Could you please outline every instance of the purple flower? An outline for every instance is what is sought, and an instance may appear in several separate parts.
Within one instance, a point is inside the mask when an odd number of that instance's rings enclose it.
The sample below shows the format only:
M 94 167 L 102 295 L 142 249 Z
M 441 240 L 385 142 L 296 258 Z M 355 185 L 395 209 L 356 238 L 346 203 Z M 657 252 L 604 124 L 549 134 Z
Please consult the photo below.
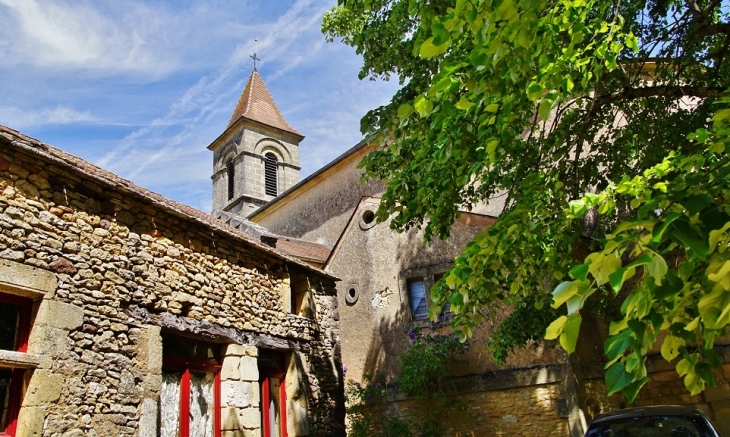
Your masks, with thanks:
M 343 370 L 343 374 L 346 374 L 348 370 L 348 366 L 347 364 L 343 364 L 342 368 Z
M 381 388 L 381 383 L 377 382 L 375 384 L 376 389 L 377 388 Z

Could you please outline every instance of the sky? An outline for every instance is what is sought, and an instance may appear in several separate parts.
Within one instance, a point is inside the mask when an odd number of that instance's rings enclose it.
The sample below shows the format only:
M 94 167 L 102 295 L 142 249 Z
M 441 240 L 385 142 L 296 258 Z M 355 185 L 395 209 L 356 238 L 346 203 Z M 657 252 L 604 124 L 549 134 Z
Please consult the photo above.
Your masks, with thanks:
M 338 42 L 326 43 L 320 29 L 322 15 L 336 4 L 336 0 L 234 0 L 228 1 L 146 0 L 105 1 L 77 0 L 0 0 L 0 123 L 87 160 L 155 192 L 210 213 L 212 154 L 206 147 L 224 131 L 254 65 L 250 55 L 257 52 L 259 72 L 287 122 L 306 137 L 300 144 L 301 175 L 303 179 L 360 141 L 359 120 L 368 110 L 387 103 L 398 87 L 397 81 L 361 81 L 356 77 L 363 62 L 353 49 Z

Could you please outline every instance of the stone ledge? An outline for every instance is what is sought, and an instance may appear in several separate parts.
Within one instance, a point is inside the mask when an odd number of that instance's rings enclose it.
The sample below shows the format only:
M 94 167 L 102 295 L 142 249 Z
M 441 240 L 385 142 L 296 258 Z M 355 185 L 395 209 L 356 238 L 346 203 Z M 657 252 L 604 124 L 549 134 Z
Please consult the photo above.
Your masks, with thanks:
M 23 368 L 37 368 L 41 362 L 41 355 L 22 352 L 0 350 L 0 367 Z
M 0 259 L 0 289 L 8 289 L 15 294 L 21 295 L 35 299 L 55 292 L 58 282 L 55 274 L 45 270 L 8 260 Z

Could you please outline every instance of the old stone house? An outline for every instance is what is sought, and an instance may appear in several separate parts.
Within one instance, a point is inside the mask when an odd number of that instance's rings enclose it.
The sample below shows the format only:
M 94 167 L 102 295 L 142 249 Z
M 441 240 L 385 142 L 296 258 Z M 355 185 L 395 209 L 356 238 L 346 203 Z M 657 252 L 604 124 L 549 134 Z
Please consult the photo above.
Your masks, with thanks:
M 342 435 L 343 426 L 341 361 L 339 354 L 335 276 L 289 255 L 302 249 L 293 245 L 286 254 L 204 213 L 159 196 L 84 161 L 6 127 L 0 126 L 0 403 L 0 436 L 273 436 Z

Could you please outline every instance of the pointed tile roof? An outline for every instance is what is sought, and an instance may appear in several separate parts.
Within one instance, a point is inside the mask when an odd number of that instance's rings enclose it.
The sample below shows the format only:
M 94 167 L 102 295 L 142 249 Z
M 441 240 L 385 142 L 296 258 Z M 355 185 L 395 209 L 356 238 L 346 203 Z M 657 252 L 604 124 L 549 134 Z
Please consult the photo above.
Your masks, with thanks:
M 258 72 L 254 70 L 251 75 L 228 124 L 229 129 L 239 118 L 245 118 L 259 122 L 302 137 L 303 135 L 290 126 L 284 119 L 280 112 L 267 88 Z

